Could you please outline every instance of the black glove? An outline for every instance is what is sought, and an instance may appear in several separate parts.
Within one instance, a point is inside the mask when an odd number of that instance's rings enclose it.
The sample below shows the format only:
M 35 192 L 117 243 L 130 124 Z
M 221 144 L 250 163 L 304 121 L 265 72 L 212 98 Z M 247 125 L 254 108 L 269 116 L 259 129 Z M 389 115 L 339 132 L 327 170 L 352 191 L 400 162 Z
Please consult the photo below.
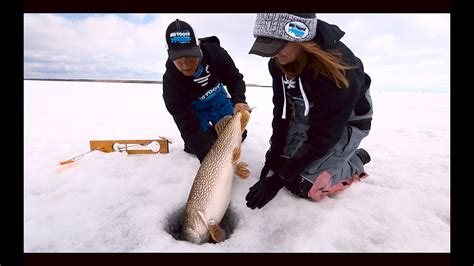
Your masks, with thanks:
M 299 174 L 297 173 L 301 172 L 290 164 L 292 163 L 289 163 L 285 164 L 281 167 L 276 170 L 276 171 L 285 182 L 285 183 L 289 184 L 294 182 L 294 180 L 299 178 Z
M 260 181 L 261 180 L 267 177 L 268 174 L 271 169 L 269 164 L 265 164 L 261 171 L 260 177 Z
M 265 156 L 265 164 L 267 165 L 273 170 L 280 168 L 281 166 L 285 164 L 288 159 L 289 158 L 282 157 L 281 155 L 272 153 L 271 150 L 268 150 Z
M 247 204 L 246 204 L 249 208 L 253 209 L 257 208 L 261 208 L 274 198 L 278 192 L 285 184 L 284 180 L 277 174 L 266 178 L 261 179 L 248 190 L 250 190 L 246 197 Z
M 288 159 L 289 158 L 282 157 L 278 155 L 278 156 L 273 155 L 270 150 L 266 152 L 266 157 L 265 155 L 266 160 L 265 164 L 261 171 L 260 178 L 260 180 L 266 177 L 267 177 L 268 174 L 270 170 L 273 170 L 274 172 L 285 164 Z

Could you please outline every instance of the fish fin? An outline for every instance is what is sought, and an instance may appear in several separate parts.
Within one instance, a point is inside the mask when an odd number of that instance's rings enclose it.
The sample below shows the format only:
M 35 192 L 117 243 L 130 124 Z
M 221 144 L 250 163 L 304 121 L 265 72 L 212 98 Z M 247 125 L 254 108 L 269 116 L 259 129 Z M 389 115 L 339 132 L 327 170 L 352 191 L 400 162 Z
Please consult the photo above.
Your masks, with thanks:
M 215 130 L 218 136 L 222 133 L 229 122 L 233 116 L 227 115 L 217 122 L 215 126 Z
M 244 129 L 245 129 L 250 118 L 250 113 L 248 111 L 244 110 L 240 110 L 241 114 L 242 112 L 241 123 L 241 130 L 244 131 Z
M 247 166 L 248 166 L 247 164 L 243 162 L 238 162 L 236 166 L 235 173 L 236 175 L 244 179 L 250 176 L 250 171 Z
M 214 220 L 210 220 L 207 224 L 208 230 L 212 238 L 212 239 L 218 243 L 224 241 L 226 236 L 225 230 L 220 227 Z
M 234 163 L 239 159 L 241 154 L 241 150 L 240 147 L 235 147 L 233 151 L 232 158 L 232 162 Z
M 197 212 L 199 216 L 202 220 L 205 225 L 208 226 L 208 222 L 204 214 L 202 213 L 204 212 L 198 211 Z

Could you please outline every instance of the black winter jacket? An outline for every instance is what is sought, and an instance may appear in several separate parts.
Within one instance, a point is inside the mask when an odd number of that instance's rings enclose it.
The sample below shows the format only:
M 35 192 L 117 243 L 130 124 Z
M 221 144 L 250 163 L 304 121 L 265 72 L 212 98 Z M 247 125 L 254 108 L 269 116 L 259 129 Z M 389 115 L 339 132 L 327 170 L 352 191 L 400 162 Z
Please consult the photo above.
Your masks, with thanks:
M 200 39 L 200 48 L 204 56 L 204 64 L 208 66 L 207 70 L 210 74 L 208 82 L 204 87 L 194 81 L 192 76 L 190 77 L 183 75 L 175 66 L 173 62 L 168 60 L 166 63 L 166 71 L 163 77 L 163 96 L 166 107 L 172 116 L 179 130 L 184 141 L 196 154 L 201 162 L 214 143 L 215 137 L 212 132 L 204 132 L 200 130 L 199 122 L 192 109 L 192 101 L 201 96 L 221 82 L 226 86 L 231 98 L 233 105 L 237 103 L 245 103 L 245 84 L 243 80 L 243 76 L 236 67 L 233 61 L 225 49 L 220 46 L 219 38 L 212 36 Z
M 281 168 L 277 171 L 289 182 L 297 175 L 310 163 L 326 154 L 336 143 L 341 138 L 353 110 L 358 116 L 367 113 L 371 108 L 364 96 L 370 85 L 370 77 L 364 71 L 362 62 L 340 40 L 345 33 L 335 25 L 331 25 L 318 19 L 316 36 L 314 40 L 323 50 L 336 49 L 342 53 L 342 61 L 349 65 L 358 65 L 356 69 L 346 70 L 346 77 L 349 82 L 349 87 L 338 88 L 334 81 L 321 74 L 315 78 L 311 69 L 305 69 L 300 76 L 304 89 L 309 101 L 313 103 L 313 107 L 309 111 L 309 128 L 307 132 L 307 139 L 291 159 L 286 161 L 282 167 L 273 165 Z M 269 70 L 273 79 L 273 101 L 274 105 L 272 126 L 274 130 L 270 140 L 271 146 L 266 155 L 267 164 L 271 165 L 277 161 L 281 161 L 280 155 L 286 142 L 291 106 L 287 104 L 286 113 L 287 119 L 282 119 L 282 113 L 284 101 L 281 78 L 283 73 L 272 58 L 269 62 Z M 349 122 L 363 129 L 370 129 L 371 117 L 362 121 Z

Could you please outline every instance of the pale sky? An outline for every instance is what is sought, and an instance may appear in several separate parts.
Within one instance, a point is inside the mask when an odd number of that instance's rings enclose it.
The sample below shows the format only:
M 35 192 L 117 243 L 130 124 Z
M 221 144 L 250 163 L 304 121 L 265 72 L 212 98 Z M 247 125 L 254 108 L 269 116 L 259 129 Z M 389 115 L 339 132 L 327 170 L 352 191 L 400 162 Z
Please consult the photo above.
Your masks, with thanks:
M 222 47 L 228 51 L 247 83 L 266 85 L 272 85 L 267 66 L 268 58 L 248 54 L 254 40 L 253 29 L 256 14 L 149 14 L 24 14 L 24 78 L 119 79 L 162 80 L 167 57 L 165 37 L 165 29 L 173 21 L 178 18 L 191 24 L 198 38 L 214 35 L 220 39 Z M 450 92 L 450 15 L 445 13 L 425 14 L 339 14 L 319 13 L 317 17 L 331 24 L 337 24 L 346 34 L 341 40 L 363 61 L 366 71 L 372 78 L 372 90 L 393 90 Z

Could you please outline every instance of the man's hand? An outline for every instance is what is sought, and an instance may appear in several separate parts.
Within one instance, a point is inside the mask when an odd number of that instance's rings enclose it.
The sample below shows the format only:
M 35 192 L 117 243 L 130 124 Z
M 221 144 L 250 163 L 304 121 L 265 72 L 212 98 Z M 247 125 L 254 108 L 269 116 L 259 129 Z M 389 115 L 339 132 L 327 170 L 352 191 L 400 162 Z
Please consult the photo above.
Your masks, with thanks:
M 252 110 L 252 108 L 251 108 L 245 103 L 237 103 L 236 105 L 235 103 L 233 110 L 234 110 L 234 114 L 238 112 L 237 111 L 241 110 L 245 110 L 249 112 L 250 114 Z

